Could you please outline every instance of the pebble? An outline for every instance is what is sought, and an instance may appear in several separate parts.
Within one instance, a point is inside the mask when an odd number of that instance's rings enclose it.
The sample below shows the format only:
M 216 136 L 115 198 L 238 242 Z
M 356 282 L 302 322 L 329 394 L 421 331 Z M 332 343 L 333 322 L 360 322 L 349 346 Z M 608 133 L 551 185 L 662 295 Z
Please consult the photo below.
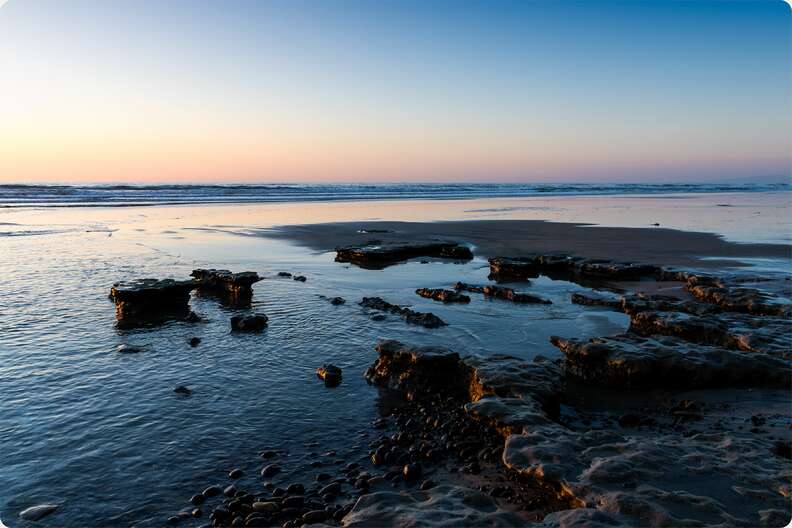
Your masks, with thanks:
M 189 499 L 192 504 L 197 506 L 201 504 L 205 501 L 205 496 L 202 494 L 196 494 L 198 495 L 194 495 Z
M 215 496 L 219 495 L 222 491 L 220 487 L 215 485 L 214 485 L 207 487 L 202 493 L 202 495 L 206 498 L 214 497 Z
M 173 392 L 175 393 L 187 396 L 191 395 L 192 392 L 188 387 L 181 385 L 174 387 Z
M 303 484 L 299 483 L 293 483 L 288 486 L 286 490 L 288 494 L 293 495 L 300 495 L 304 494 L 305 490 Z
M 319 492 L 320 495 L 328 495 L 326 494 L 338 495 L 341 490 L 341 484 L 337 482 L 334 482 L 322 488 Z
M 275 457 L 277 453 L 275 451 L 271 450 L 261 451 L 260 456 L 261 458 L 268 459 Z
M 318 473 L 320 474 L 316 475 L 316 481 L 322 481 L 329 480 L 331 477 L 332 476 L 326 473 Z
M 273 476 L 277 474 L 281 471 L 280 467 L 274 464 L 269 464 L 271 465 L 264 466 L 261 471 L 261 476 L 266 478 Z
M 274 514 L 280 510 L 280 506 L 275 502 L 254 502 L 252 505 L 252 509 L 257 512 L 265 513 L 270 514 Z
M 134 353 L 138 353 L 143 351 L 145 347 L 129 344 L 122 344 L 117 346 L 116 351 L 119 353 L 128 353 L 126 354 Z
M 323 522 L 327 517 L 327 513 L 323 510 L 315 510 L 305 513 L 302 517 L 302 522 L 306 524 L 310 524 L 319 523 Z
M 194 337 L 189 340 L 189 345 L 194 348 L 195 347 L 196 347 L 200 344 L 201 340 L 201 339 L 197 337 Z
M 231 497 L 235 496 L 235 495 L 237 491 L 236 487 L 234 485 L 230 485 L 224 489 L 223 492 L 225 496 Z
M 241 478 L 244 474 L 242 470 L 237 468 L 229 472 L 229 478 L 233 479 L 237 479 Z
M 297 275 L 292 277 L 293 279 L 293 280 L 301 282 L 306 282 L 307 278 L 305 276 Z

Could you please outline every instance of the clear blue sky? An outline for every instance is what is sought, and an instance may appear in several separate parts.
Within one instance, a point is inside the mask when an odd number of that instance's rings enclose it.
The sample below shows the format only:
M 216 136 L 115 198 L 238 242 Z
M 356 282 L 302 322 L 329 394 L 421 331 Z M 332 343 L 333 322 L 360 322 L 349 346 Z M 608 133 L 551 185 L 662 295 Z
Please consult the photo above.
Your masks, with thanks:
M 782 1 L 663 2 L 647 1 L 594 2 L 398 1 L 11 0 L 0 9 L 0 182 L 41 181 L 637 181 L 717 180 L 790 175 L 792 99 L 790 84 L 790 7 Z

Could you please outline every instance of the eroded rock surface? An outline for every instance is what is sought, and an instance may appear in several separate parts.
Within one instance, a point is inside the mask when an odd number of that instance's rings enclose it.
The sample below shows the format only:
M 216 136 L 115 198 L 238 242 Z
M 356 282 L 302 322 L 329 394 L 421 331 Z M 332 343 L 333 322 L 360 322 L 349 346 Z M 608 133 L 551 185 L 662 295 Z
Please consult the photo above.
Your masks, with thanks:
M 254 315 L 238 316 L 231 317 L 231 327 L 232 331 L 245 332 L 260 332 L 268 325 L 268 317 L 263 314 L 252 314 Z
M 430 257 L 465 261 L 473 259 L 473 255 L 468 247 L 454 242 L 442 242 L 402 243 L 395 242 L 383 244 L 380 243 L 337 248 L 335 261 L 340 262 L 348 262 L 369 269 L 381 269 L 394 264 L 418 257 Z
M 115 304 L 118 323 L 124 326 L 134 326 L 160 323 L 173 319 L 188 319 L 197 317 L 189 310 L 189 303 L 190 293 L 196 286 L 192 280 L 181 281 L 170 279 L 140 279 L 113 284 L 110 294 L 110 298 Z
M 470 303 L 470 297 L 452 290 L 438 289 L 420 288 L 416 290 L 416 294 L 423 297 L 439 301 L 445 303 Z
M 724 386 L 751 386 L 788 387 L 792 381 L 792 363 L 784 359 L 763 354 L 751 354 L 719 347 L 695 344 L 671 336 L 657 336 L 647 337 L 628 333 L 607 337 L 593 338 L 588 340 L 566 339 L 554 336 L 550 339 L 565 355 L 564 368 L 566 372 L 588 382 L 613 387 L 644 389 L 664 387 L 693 388 Z
M 553 304 L 550 300 L 527 294 L 515 292 L 512 288 L 503 287 L 495 285 L 486 285 L 482 286 L 472 285 L 462 282 L 456 282 L 454 288 L 458 291 L 464 291 L 480 293 L 487 297 L 511 301 L 517 303 L 544 304 Z
M 496 257 L 489 259 L 490 269 L 490 279 L 500 282 L 520 281 L 544 275 L 557 279 L 581 281 L 582 280 L 634 280 L 646 277 L 655 277 L 661 270 L 658 266 L 628 262 L 620 262 L 596 259 L 585 259 L 564 254 L 554 255 L 536 255 L 516 258 Z
M 375 526 L 384 528 L 419 527 L 433 526 L 453 528 L 458 527 L 522 527 L 526 525 L 525 520 L 515 513 L 504 511 L 498 507 L 491 497 L 469 488 L 443 485 L 434 487 L 425 491 L 417 491 L 410 493 L 380 492 L 362 496 L 357 502 L 352 510 L 342 521 L 342 526 L 350 528 Z
M 430 328 L 436 328 L 447 325 L 444 321 L 437 316 L 431 313 L 417 312 L 405 307 L 392 304 L 379 297 L 364 297 L 359 304 L 364 307 L 395 314 L 404 318 L 406 322 Z
M 229 304 L 248 304 L 252 297 L 252 285 L 262 279 L 256 272 L 242 272 L 234 273 L 228 270 L 206 269 L 196 269 L 191 272 L 191 276 L 194 277 L 199 292 L 216 295 L 220 297 Z

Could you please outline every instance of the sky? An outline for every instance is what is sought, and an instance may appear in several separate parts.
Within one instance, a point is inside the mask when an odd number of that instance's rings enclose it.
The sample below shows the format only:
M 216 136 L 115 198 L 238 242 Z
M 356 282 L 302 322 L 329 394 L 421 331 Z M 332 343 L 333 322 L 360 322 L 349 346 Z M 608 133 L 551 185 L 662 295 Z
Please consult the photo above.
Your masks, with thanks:
M 791 12 L 784 1 L 640 1 L 314 0 L 259 1 L 229 0 L 0 0 L 0 183 L 407 182 L 656 182 L 750 180 L 771 177 L 792 177 Z

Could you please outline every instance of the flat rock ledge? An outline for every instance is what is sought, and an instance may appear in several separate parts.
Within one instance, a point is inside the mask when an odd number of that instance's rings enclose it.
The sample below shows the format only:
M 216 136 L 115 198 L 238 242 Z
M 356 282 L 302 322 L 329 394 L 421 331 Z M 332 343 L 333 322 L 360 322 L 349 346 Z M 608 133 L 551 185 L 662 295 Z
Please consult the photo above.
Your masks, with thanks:
M 336 248 L 336 261 L 354 264 L 362 268 L 371 269 L 382 269 L 391 265 L 414 258 L 425 257 L 448 259 L 458 261 L 470 261 L 474 256 L 468 247 L 455 242 L 437 241 L 435 242 L 411 243 L 401 243 L 397 242 L 350 246 Z
M 249 304 L 253 296 L 252 285 L 262 279 L 256 272 L 249 271 L 234 273 L 229 270 L 207 269 L 195 269 L 190 273 L 197 285 L 199 293 L 209 294 L 218 296 L 229 304 Z
M 359 304 L 363 307 L 384 312 L 392 313 L 403 317 L 407 323 L 418 325 L 428 328 L 436 328 L 448 325 L 444 321 L 437 316 L 431 313 L 417 312 L 405 307 L 392 304 L 379 297 L 364 297 Z
M 155 279 L 139 279 L 115 284 L 111 289 L 109 297 L 115 304 L 117 322 L 123 326 L 135 326 L 160 323 L 172 319 L 189 319 L 197 317 L 189 310 L 189 300 L 191 291 L 197 286 L 192 280 Z
M 563 254 L 548 254 L 513 258 L 501 257 L 496 257 L 489 259 L 490 269 L 490 279 L 500 282 L 520 281 L 545 275 L 555 279 L 579 281 L 584 280 L 633 280 L 649 277 L 654 277 L 663 270 L 658 266 L 629 262 L 621 262 L 599 259 L 589 259 Z
M 414 400 L 440 393 L 455 395 L 467 402 L 463 409 L 470 420 L 486 423 L 500 431 L 504 444 L 502 458 L 508 472 L 546 483 L 570 506 L 546 515 L 538 527 L 602 526 L 699 526 L 706 525 L 769 526 L 788 515 L 790 489 L 788 460 L 766 435 L 713 429 L 705 430 L 658 427 L 648 432 L 639 428 L 571 428 L 558 418 L 558 402 L 565 398 L 566 363 L 537 358 L 533 363 L 507 356 L 461 358 L 443 347 L 412 347 L 396 341 L 383 341 L 377 345 L 378 357 L 365 376 L 370 383 L 401 391 Z M 439 486 L 429 493 L 401 494 L 377 493 L 362 497 L 341 524 L 345 526 L 415 526 L 432 523 L 448 511 L 446 505 L 462 502 L 453 508 L 464 513 L 454 525 L 465 526 L 511 526 L 514 519 L 495 504 L 475 496 L 463 488 Z

